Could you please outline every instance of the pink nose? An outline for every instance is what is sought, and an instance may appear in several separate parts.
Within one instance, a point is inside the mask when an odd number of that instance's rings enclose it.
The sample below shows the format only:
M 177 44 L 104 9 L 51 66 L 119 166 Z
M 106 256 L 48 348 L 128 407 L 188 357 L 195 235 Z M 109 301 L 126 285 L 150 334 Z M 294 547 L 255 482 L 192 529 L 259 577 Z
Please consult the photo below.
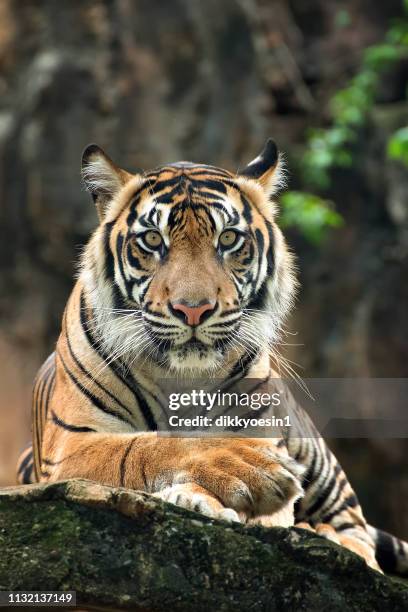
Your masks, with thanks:
M 215 306 L 210 303 L 205 303 L 198 306 L 189 306 L 188 304 L 180 303 L 171 304 L 173 311 L 179 311 L 184 315 L 186 323 L 191 326 L 195 326 L 199 324 L 203 314 L 210 310 L 214 310 Z

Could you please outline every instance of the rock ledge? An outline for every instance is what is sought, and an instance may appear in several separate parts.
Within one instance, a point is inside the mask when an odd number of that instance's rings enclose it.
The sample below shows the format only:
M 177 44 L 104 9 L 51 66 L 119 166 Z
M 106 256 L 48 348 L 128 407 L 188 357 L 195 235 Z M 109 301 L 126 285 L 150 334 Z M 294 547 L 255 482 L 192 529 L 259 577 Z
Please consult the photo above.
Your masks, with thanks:
M 52 484 L 0 489 L 0 590 L 75 590 L 80 608 L 150 611 L 169 611 L 220 612 L 236 610 L 256 611 L 367 610 L 408 610 L 408 587 L 404 581 L 383 576 L 370 569 L 354 554 L 313 534 L 296 529 L 231 526 L 164 503 L 142 492 L 104 486 L 85 480 L 71 480 Z

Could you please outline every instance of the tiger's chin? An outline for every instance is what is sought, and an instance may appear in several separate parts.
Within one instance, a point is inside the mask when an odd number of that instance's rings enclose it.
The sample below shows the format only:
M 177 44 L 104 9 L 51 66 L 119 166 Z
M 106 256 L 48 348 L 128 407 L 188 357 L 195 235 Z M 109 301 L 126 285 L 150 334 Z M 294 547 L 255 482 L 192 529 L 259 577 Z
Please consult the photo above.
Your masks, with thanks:
M 198 376 L 211 373 L 215 375 L 217 371 L 222 365 L 224 358 L 223 352 L 211 346 L 206 345 L 200 342 L 188 342 L 183 345 L 178 347 L 173 347 L 167 352 L 166 359 L 169 369 L 178 374 L 182 374 L 186 376 Z

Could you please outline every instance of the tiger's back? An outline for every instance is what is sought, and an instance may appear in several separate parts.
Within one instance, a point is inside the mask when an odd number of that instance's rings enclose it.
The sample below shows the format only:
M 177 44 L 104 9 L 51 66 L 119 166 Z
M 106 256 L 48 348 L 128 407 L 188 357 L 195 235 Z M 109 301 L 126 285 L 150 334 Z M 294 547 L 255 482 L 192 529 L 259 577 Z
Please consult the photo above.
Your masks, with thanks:
M 44 428 L 47 417 L 48 407 L 55 383 L 55 353 L 52 353 L 46 360 L 41 367 L 35 379 L 32 394 L 32 442 L 24 451 L 20 457 L 17 466 L 17 482 L 20 484 L 27 484 L 39 482 L 42 470 L 42 463 L 41 452 Z

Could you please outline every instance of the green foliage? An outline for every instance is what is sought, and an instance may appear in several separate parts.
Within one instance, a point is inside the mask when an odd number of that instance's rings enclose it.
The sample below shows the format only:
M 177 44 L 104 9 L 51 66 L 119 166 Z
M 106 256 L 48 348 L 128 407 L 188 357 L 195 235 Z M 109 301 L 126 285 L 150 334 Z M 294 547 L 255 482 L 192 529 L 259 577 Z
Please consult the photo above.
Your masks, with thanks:
M 313 194 L 296 191 L 289 191 L 282 196 L 282 212 L 280 223 L 281 227 L 297 227 L 306 238 L 313 244 L 318 245 L 326 235 L 326 229 L 340 227 L 343 223 L 343 219 L 334 209 L 332 203 Z
M 295 225 L 312 242 L 317 244 L 324 236 L 328 228 L 341 226 L 341 217 L 325 199 L 315 194 L 327 190 L 331 182 L 331 170 L 336 167 L 350 167 L 353 161 L 353 145 L 357 140 L 359 131 L 366 123 L 374 103 L 382 74 L 402 59 L 408 57 L 408 0 L 403 0 L 405 16 L 393 22 L 382 43 L 367 48 L 364 54 L 360 71 L 350 80 L 348 84 L 334 95 L 329 104 L 332 121 L 330 127 L 310 129 L 307 135 L 307 146 L 300 163 L 300 172 L 303 184 L 314 193 L 289 192 L 282 197 L 283 208 L 282 221 L 285 225 Z M 408 164 L 408 128 L 401 128 L 391 138 L 388 144 L 388 155 L 393 159 L 397 159 Z M 346 25 L 345 15 L 339 15 L 339 25 Z
M 390 158 L 400 161 L 408 165 L 408 127 L 403 127 L 398 130 L 393 134 L 388 143 L 387 153 Z
M 402 58 L 407 56 L 408 44 L 408 24 L 400 23 L 389 30 L 387 37 L 387 42 L 370 47 L 365 51 L 361 71 L 350 80 L 349 84 L 334 95 L 330 102 L 330 108 L 332 119 L 332 126 L 326 129 L 317 129 L 309 131 L 307 147 L 301 162 L 302 177 L 306 185 L 314 189 L 327 189 L 330 185 L 330 170 L 334 167 L 347 167 L 351 165 L 353 160 L 352 147 L 358 136 L 358 131 L 366 122 L 375 99 L 381 74 Z

